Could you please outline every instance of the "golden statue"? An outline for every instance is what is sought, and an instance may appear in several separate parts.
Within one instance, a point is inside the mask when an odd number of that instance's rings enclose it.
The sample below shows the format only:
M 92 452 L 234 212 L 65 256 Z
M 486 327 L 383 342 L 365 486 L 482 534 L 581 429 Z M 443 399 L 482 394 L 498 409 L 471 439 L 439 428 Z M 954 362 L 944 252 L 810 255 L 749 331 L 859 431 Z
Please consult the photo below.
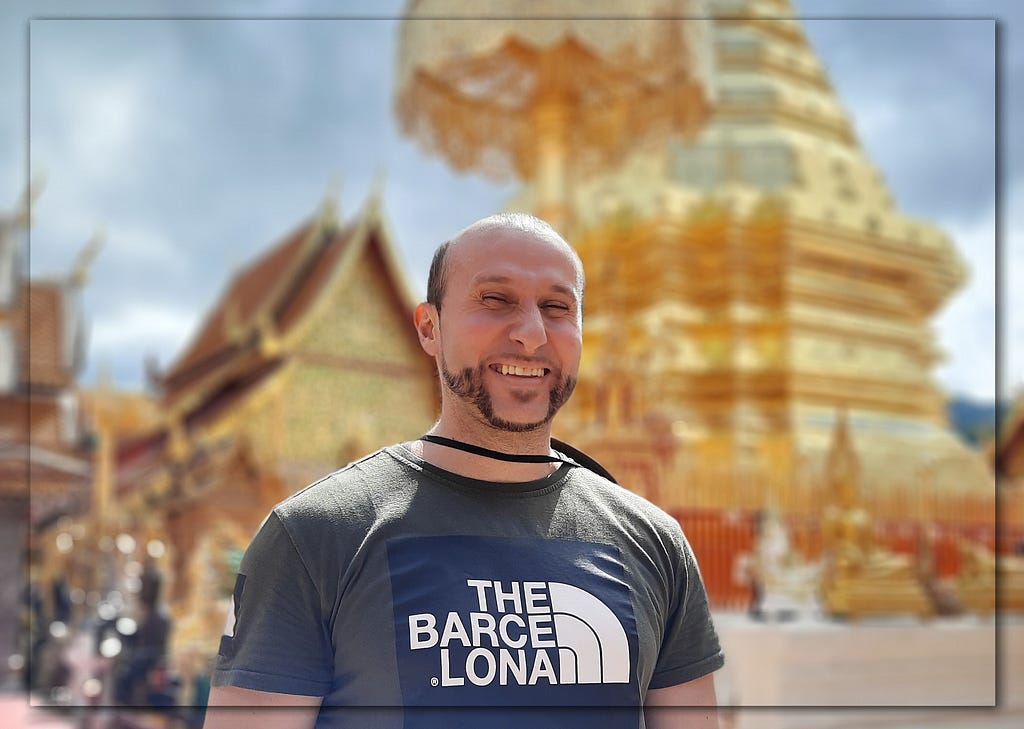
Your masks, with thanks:
M 869 613 L 892 613 L 928 616 L 935 611 L 909 557 L 888 551 L 876 543 L 872 516 L 861 504 L 859 489 L 859 465 L 851 441 L 845 414 L 837 418 L 831 446 L 826 458 L 826 474 L 831 502 L 826 509 L 823 521 L 826 562 L 822 588 L 825 609 L 832 615 L 854 617 Z

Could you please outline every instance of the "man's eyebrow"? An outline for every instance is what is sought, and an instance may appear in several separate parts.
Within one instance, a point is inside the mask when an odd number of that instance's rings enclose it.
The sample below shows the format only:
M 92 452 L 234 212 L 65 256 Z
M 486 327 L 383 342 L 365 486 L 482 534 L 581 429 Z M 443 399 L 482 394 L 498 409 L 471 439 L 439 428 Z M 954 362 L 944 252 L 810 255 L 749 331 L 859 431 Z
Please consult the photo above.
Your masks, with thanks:
M 561 293 L 575 297 L 576 297 L 578 293 L 575 287 L 565 285 L 561 284 L 557 284 L 552 286 L 552 290 L 557 293 Z
M 508 284 L 512 282 L 512 278 L 501 274 L 481 274 L 473 278 L 471 284 L 475 286 L 489 283 Z M 575 297 L 577 295 L 577 291 L 575 287 L 563 284 L 555 284 L 551 286 L 551 291 Z
M 488 274 L 479 274 L 474 277 L 471 283 L 475 286 L 486 283 L 510 283 L 511 279 L 507 276 L 496 274 L 486 275 Z

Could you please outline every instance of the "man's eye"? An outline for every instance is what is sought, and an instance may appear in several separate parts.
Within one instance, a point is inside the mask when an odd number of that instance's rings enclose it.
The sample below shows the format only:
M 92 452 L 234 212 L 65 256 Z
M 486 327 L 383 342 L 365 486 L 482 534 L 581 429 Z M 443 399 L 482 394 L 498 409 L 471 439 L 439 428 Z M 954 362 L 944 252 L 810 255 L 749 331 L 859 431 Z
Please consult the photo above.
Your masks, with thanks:
M 485 301 L 493 303 L 508 303 L 508 299 L 504 296 L 499 294 L 486 294 L 481 297 Z
M 560 302 L 549 302 L 542 305 L 542 309 L 543 308 L 547 310 L 560 311 L 569 311 L 569 307 L 567 304 Z

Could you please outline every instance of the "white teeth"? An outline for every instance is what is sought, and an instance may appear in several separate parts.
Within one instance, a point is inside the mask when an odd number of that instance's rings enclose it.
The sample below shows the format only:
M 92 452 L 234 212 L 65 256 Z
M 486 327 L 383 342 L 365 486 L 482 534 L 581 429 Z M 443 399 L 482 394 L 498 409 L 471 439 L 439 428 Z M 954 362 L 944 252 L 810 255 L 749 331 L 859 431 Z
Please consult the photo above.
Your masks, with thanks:
M 527 368 L 502 364 L 499 366 L 501 374 L 506 375 L 511 375 L 535 377 L 542 377 L 544 373 L 544 368 Z

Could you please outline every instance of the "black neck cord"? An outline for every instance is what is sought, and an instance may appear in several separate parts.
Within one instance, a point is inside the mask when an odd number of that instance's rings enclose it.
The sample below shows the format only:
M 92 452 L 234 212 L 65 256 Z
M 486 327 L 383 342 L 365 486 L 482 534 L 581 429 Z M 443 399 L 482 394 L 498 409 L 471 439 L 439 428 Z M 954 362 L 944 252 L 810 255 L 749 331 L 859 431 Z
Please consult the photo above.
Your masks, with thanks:
M 461 450 L 481 456 L 494 459 L 512 462 L 533 463 L 562 462 L 570 462 L 558 456 L 542 455 L 512 454 L 494 450 L 437 435 L 428 434 L 421 437 L 420 440 L 455 449 Z
M 512 454 L 494 450 L 433 434 L 427 434 L 420 437 L 419 440 L 471 453 L 477 455 L 502 461 L 528 463 L 563 463 L 571 466 L 584 467 L 616 483 L 615 478 L 599 463 L 594 459 L 581 451 L 559 440 L 552 438 L 551 445 L 553 449 L 566 454 L 569 458 L 548 455 Z

